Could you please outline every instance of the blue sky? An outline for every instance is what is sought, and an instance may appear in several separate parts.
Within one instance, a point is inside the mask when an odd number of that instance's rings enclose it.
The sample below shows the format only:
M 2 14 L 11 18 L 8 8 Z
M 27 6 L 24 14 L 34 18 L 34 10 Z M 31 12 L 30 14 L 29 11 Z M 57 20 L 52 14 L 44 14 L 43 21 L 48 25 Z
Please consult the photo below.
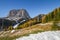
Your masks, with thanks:
M 20 9 L 22 8 L 26 9 L 31 17 L 34 17 L 40 14 L 46 14 L 50 12 L 56 8 L 60 7 L 60 0 L 0 0 L 0 17 L 6 17 L 9 13 L 10 10 L 15 9 Z

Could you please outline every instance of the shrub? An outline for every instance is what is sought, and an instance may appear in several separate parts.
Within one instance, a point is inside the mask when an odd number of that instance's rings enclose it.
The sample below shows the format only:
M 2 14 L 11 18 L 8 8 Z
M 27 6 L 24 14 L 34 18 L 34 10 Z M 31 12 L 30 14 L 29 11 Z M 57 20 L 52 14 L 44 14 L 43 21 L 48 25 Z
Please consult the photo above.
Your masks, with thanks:
M 60 26 L 56 25 L 60 22 L 58 21 L 54 21 L 53 23 L 52 30 L 60 30 Z

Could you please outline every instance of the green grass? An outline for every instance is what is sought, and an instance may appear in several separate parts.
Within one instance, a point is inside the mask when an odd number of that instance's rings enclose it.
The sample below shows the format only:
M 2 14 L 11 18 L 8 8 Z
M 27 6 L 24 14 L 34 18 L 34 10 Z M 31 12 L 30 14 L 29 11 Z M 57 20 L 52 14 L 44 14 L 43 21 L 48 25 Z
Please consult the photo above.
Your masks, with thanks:
M 4 37 L 0 37 L 0 40 L 13 40 L 13 38 L 8 36 Z

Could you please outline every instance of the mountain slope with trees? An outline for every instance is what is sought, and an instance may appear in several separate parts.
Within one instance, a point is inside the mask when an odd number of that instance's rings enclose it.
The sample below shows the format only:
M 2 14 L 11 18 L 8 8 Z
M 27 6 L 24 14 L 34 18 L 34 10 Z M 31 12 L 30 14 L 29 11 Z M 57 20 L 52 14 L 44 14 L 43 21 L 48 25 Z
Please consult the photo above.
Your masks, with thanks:
M 42 18 L 42 23 L 45 23 L 51 21 L 60 21 L 60 8 L 57 8 L 51 12 L 47 14 L 43 17 Z
M 56 9 L 49 13 L 45 15 L 43 14 L 41 14 L 29 20 L 28 20 L 25 22 L 21 24 L 16 28 L 19 29 L 32 26 L 36 24 L 43 23 L 48 23 L 49 22 L 56 23 L 56 21 L 60 21 L 60 8 L 56 8 Z

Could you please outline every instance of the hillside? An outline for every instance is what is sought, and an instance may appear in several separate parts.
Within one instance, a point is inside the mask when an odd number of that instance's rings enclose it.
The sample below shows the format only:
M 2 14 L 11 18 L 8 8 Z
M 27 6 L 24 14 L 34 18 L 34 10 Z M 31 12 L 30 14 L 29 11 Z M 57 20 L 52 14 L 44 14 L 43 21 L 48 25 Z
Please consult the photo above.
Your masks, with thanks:
M 57 8 L 51 12 L 47 14 L 43 17 L 42 18 L 42 23 L 44 23 L 52 21 L 60 21 L 60 8 Z
M 60 8 L 56 8 L 56 9 L 51 12 L 50 12 L 47 14 L 46 15 L 42 14 L 39 15 L 25 22 L 17 27 L 17 29 L 19 29 L 31 26 L 36 24 L 43 23 L 51 22 L 56 23 L 58 22 L 59 24 L 60 18 Z
M 48 23 L 44 24 L 37 24 L 33 26 L 21 29 L 17 30 L 4 31 L 1 31 L 0 34 L 0 39 L 3 40 L 12 40 L 16 38 L 18 38 L 24 36 L 28 36 L 30 34 L 34 34 L 40 32 L 48 31 L 51 30 L 52 26 L 51 28 L 52 24 L 51 23 Z
M 23 37 L 23 36 L 29 36 L 29 34 L 37 34 L 38 32 L 45 32 L 45 31 L 55 31 L 54 28 L 52 27 L 53 23 L 44 23 L 43 25 L 42 23 L 31 26 L 34 26 L 26 27 L 27 28 L 19 29 L 19 30 L 2 31 L 0 32 L 0 38 L 1 40 L 13 40 L 19 38 L 19 37 Z M 58 30 L 55 30 L 58 31 Z M 57 28 L 56 28 L 57 29 Z
M 3 40 L 13 40 L 20 37 L 24 36 L 28 36 L 30 34 L 34 34 L 39 32 L 50 31 L 56 31 L 60 30 L 60 8 L 56 8 L 56 9 L 49 13 L 45 15 L 43 14 L 41 14 L 33 18 L 27 20 L 18 25 L 16 28 L 11 28 L 14 26 L 9 26 L 8 30 L 9 29 L 8 31 L 1 31 L 0 34 L 0 39 Z M 19 22 L 21 22 L 20 20 Z M 17 24 L 18 24 L 18 23 L 17 22 Z

